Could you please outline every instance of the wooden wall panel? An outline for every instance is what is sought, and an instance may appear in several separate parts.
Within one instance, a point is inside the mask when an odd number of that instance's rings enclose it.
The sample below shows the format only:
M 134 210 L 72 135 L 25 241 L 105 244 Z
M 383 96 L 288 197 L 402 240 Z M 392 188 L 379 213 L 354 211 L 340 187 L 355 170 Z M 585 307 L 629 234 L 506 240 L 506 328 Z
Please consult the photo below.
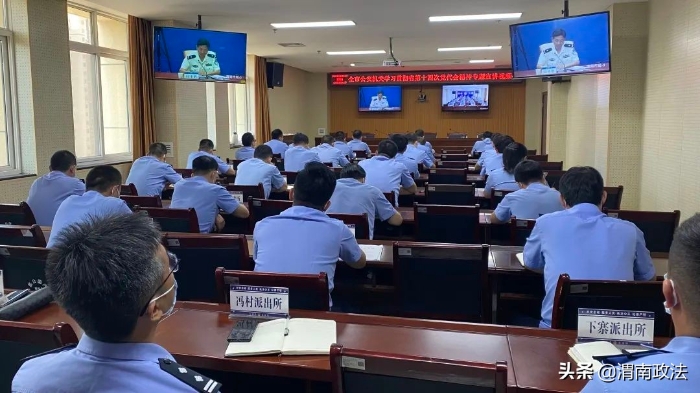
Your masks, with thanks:
M 349 133 L 356 129 L 382 136 L 396 132 L 406 132 L 421 128 L 428 132 L 437 132 L 439 137 L 447 137 L 448 132 L 466 132 L 470 138 L 484 131 L 500 132 L 510 135 L 517 141 L 524 142 L 525 112 L 525 83 L 507 83 L 503 84 L 492 84 L 490 88 L 490 110 L 486 112 L 472 112 L 462 113 L 442 112 L 441 107 L 441 86 L 425 86 L 422 91 L 427 95 L 428 101 L 420 104 L 417 100 L 420 90 L 420 86 L 403 86 L 403 111 L 396 113 L 375 113 L 358 111 L 358 87 L 331 87 L 330 92 L 330 102 L 329 109 L 331 131 L 342 130 Z

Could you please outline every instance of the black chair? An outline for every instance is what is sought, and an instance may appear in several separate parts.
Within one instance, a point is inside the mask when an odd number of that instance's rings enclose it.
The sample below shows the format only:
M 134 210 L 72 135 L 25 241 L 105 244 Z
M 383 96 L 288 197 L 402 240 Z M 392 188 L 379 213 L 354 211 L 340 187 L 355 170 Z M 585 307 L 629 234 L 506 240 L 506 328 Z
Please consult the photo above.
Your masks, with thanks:
M 563 169 L 563 162 L 561 161 L 559 162 L 539 162 L 540 166 L 543 171 L 562 171 Z
M 136 188 L 134 184 L 130 183 L 131 184 L 125 184 L 121 185 L 120 191 L 120 195 L 133 196 L 138 196 L 138 193 Z
M 443 161 L 467 161 L 470 159 L 469 154 L 466 154 L 466 149 L 465 152 L 460 154 L 459 153 L 455 154 L 456 153 L 450 154 L 444 154 L 440 155 L 440 159 Z M 449 150 L 443 150 L 446 151 L 451 151 Z
M 561 179 L 566 172 L 567 171 L 555 170 L 547 170 L 549 171 L 545 171 L 545 179 L 550 187 L 558 190 L 559 188 L 559 183 Z
M 471 185 L 443 184 L 432 184 L 428 183 L 425 189 L 426 203 L 432 205 L 474 206 L 476 203 L 475 192 L 475 187 Z
M 496 209 L 496 208 L 505 197 L 507 195 L 516 191 L 502 190 L 497 190 L 497 189 L 492 191 L 490 201 L 490 205 L 492 209 Z
M 607 198 L 603 208 L 607 209 L 616 210 L 620 210 L 621 206 L 622 196 L 624 187 L 621 185 L 617 187 L 603 187 L 607 194 Z
M 369 225 L 368 218 L 366 214 L 344 214 L 330 213 L 327 215 L 331 218 L 337 219 L 341 221 L 354 230 L 355 238 L 358 239 L 369 239 Z
M 234 185 L 230 184 L 225 186 L 228 192 L 241 203 L 243 203 L 251 198 L 261 199 L 265 199 L 265 194 L 263 184 L 259 183 L 258 185 Z
M 228 270 L 220 267 L 215 270 L 215 278 L 217 287 L 219 303 L 230 303 L 230 285 L 242 285 L 272 287 L 281 287 L 289 289 L 289 308 L 298 310 L 329 311 L 329 287 L 326 273 L 322 272 L 317 275 L 303 274 L 287 274 L 254 272 L 234 270 Z
M 162 231 L 169 232 L 199 233 L 200 231 L 198 220 L 196 212 L 193 208 L 185 209 L 155 208 L 139 207 L 134 210 L 137 212 L 144 211 L 159 224 Z
M 36 247 L 46 247 L 46 240 L 43 232 L 40 226 L 35 224 L 31 226 L 0 225 L 0 245 Z
M 353 154 L 354 153 L 356 158 L 368 158 L 367 152 L 364 150 L 353 150 Z
M 47 248 L 17 246 L 0 246 L 0 268 L 3 272 L 5 289 L 28 289 L 37 290 L 46 286 L 45 270 L 46 262 L 49 252 Z
M 7 225 L 21 225 L 30 226 L 36 224 L 36 221 L 34 215 L 29 206 L 25 201 L 18 204 L 0 204 L 0 224 Z
M 465 244 L 482 244 L 482 233 L 479 223 L 479 218 L 480 206 L 474 206 L 417 205 L 414 205 L 415 223 L 415 227 L 414 231 L 416 240 L 422 242 L 435 242 Z
M 12 379 L 21 366 L 24 359 L 72 344 L 76 344 L 78 340 L 76 333 L 68 323 L 57 323 L 51 326 L 31 323 L 8 321 L 0 321 L 0 353 L 2 353 L 2 367 L 0 367 L 0 392 L 10 392 Z
M 507 364 L 503 361 L 492 364 L 468 362 L 382 353 L 370 351 L 349 349 L 335 343 L 331 348 L 330 356 L 333 393 L 385 393 L 389 392 L 418 393 L 505 393 L 507 389 Z
M 179 174 L 184 178 L 188 178 L 192 177 L 193 173 L 193 170 L 191 169 L 178 168 L 174 168 L 175 172 Z
M 456 169 L 438 168 L 434 168 L 429 170 L 428 184 L 466 184 L 467 169 Z
M 512 246 L 524 246 L 527 240 L 535 226 L 536 220 L 528 220 L 518 219 L 514 217 L 510 221 L 510 241 Z
M 488 267 L 489 245 L 479 245 L 431 244 L 406 242 L 396 242 L 393 249 L 394 255 L 393 271 L 397 308 L 401 316 L 420 318 L 453 320 L 486 323 L 490 320 L 491 300 L 488 279 Z
M 293 202 L 291 201 L 256 199 L 254 198 L 249 201 L 251 230 L 254 229 L 256 223 L 268 217 L 278 215 L 283 211 L 293 206 Z
M 666 257 L 670 249 L 674 234 L 680 222 L 680 211 L 666 212 L 633 211 L 621 210 L 613 210 L 603 209 L 603 212 L 609 216 L 632 222 L 643 232 L 647 248 L 652 254 L 652 256 L 662 257 Z
M 286 178 L 287 184 L 289 185 L 293 185 L 294 183 L 298 172 L 281 171 L 281 175 Z
M 568 274 L 562 274 L 559 278 L 555 295 L 552 316 L 552 329 L 559 329 L 578 330 L 578 309 L 585 308 L 632 311 L 654 312 L 654 337 L 673 337 L 672 318 L 665 311 L 664 305 L 665 301 L 662 291 L 662 281 L 648 281 L 644 282 L 622 281 L 572 280 Z
M 162 208 L 162 201 L 160 196 L 139 196 L 127 195 L 123 195 L 119 197 L 125 201 L 132 210 L 137 207 L 149 207 Z
M 179 271 L 174 275 L 178 282 L 178 300 L 214 302 L 218 301 L 217 287 L 215 278 L 212 274 L 219 266 L 231 270 L 252 270 L 246 237 L 244 235 L 165 233 L 163 240 L 164 245 L 180 259 Z

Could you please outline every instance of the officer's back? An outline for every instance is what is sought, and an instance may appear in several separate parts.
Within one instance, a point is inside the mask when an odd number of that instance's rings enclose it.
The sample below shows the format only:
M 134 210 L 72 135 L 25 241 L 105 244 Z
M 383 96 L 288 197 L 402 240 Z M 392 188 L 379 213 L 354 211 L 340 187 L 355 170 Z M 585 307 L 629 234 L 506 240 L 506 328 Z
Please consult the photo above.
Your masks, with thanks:
M 335 134 L 335 141 L 332 146 L 341 151 L 342 154 L 352 160 L 355 156 L 353 149 L 346 141 L 346 137 L 344 132 L 340 131 Z
M 366 183 L 376 187 L 384 193 L 393 192 L 398 202 L 398 196 L 401 189 L 410 194 L 415 194 L 417 190 L 414 180 L 405 165 L 394 160 L 398 149 L 396 144 L 392 141 L 388 140 L 383 140 L 378 147 L 378 154 L 370 159 L 361 161 L 359 164 L 366 172 Z
M 160 196 L 164 188 L 166 183 L 174 184 L 183 179 L 182 176 L 174 171 L 171 165 L 165 162 L 165 157 L 167 153 L 167 147 L 162 143 L 156 142 L 149 147 L 149 155 L 139 158 L 133 163 L 126 181 L 126 184 L 134 183 L 139 196 Z
M 173 272 L 177 270 L 178 263 L 174 255 L 169 255 L 161 244 L 162 235 L 153 221 L 143 214 L 130 216 L 116 215 L 82 222 L 69 228 L 61 234 L 46 263 L 46 279 L 56 301 L 78 324 L 84 333 L 77 346 L 53 351 L 26 361 L 14 377 L 11 391 L 21 393 L 72 392 L 193 392 L 217 384 L 210 392 L 217 392 L 221 385 L 190 370 L 183 374 L 171 355 L 162 347 L 152 342 L 158 324 L 173 311 L 176 300 L 176 283 Z
M 665 305 L 673 320 L 676 337 L 671 340 L 668 345 L 660 350 L 637 354 L 633 360 L 623 358 L 610 358 L 603 363 L 615 365 L 621 363 L 625 366 L 618 366 L 616 374 L 618 378 L 610 382 L 602 382 L 596 374 L 581 393 L 612 392 L 631 393 L 662 392 L 685 393 L 696 392 L 700 390 L 697 384 L 697 370 L 700 366 L 700 292 L 696 289 L 700 278 L 700 215 L 696 214 L 682 224 L 676 231 L 669 255 L 667 276 L 663 284 L 663 293 L 665 300 Z M 634 378 L 620 378 L 624 374 L 622 367 L 635 371 L 643 371 L 642 364 L 652 370 L 650 380 L 645 380 L 640 373 L 633 373 Z
M 292 172 L 298 172 L 304 169 L 305 165 L 310 162 L 320 162 L 320 158 L 316 152 L 308 148 L 309 140 L 305 134 L 299 133 L 294 135 L 293 142 L 294 145 L 285 152 L 284 159 L 284 165 L 285 171 Z
M 264 144 L 267 145 L 271 148 L 274 154 L 279 154 L 283 157 L 287 149 L 289 148 L 287 144 L 283 142 L 283 132 L 279 129 L 274 129 L 271 134 L 271 140 Z
M 33 212 L 37 225 L 50 226 L 61 203 L 67 198 L 72 195 L 82 195 L 85 191 L 85 184 L 75 177 L 76 172 L 77 162 L 75 155 L 71 152 L 66 150 L 62 150 L 54 153 L 51 158 L 50 163 L 50 168 L 51 172 L 36 179 L 31 186 L 27 200 L 27 202 Z
M 349 164 L 348 160 L 339 149 L 333 147 L 334 137 L 329 135 L 323 136 L 322 143 L 318 146 L 311 149 L 317 153 L 322 163 L 330 163 L 334 167 L 341 167 L 345 166 Z
M 401 134 L 395 134 L 390 138 L 397 146 L 397 153 L 394 160 L 404 165 L 412 175 L 414 178 L 418 178 L 420 174 L 418 166 L 418 162 L 413 158 L 409 157 L 405 154 L 408 144 L 408 140 L 406 136 Z

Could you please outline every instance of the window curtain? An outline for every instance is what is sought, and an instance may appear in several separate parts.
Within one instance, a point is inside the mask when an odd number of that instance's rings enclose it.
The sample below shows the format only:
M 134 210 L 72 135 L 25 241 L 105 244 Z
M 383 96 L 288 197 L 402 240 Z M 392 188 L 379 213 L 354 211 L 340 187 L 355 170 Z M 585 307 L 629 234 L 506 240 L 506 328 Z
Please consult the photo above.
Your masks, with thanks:
M 147 154 L 150 145 L 156 141 L 154 93 L 153 48 L 153 38 L 152 25 L 150 21 L 132 16 L 128 17 L 129 51 L 129 72 L 131 104 L 132 142 L 132 150 L 134 159 L 138 158 Z
M 255 56 L 255 99 L 256 103 L 255 107 L 256 125 L 256 139 L 261 143 L 265 143 L 271 139 L 271 130 L 267 81 L 266 61 L 263 57 Z

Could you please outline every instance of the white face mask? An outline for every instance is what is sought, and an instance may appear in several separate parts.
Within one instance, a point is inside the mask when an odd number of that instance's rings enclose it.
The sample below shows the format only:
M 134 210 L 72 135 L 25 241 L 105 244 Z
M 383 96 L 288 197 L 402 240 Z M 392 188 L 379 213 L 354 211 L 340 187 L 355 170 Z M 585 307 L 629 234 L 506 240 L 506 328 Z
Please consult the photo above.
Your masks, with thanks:
M 165 296 L 171 291 L 175 291 L 172 304 L 169 308 L 164 314 L 161 320 L 164 319 L 172 314 L 177 300 L 177 282 L 175 279 L 172 287 L 159 296 L 152 299 L 151 302 L 154 302 L 161 298 Z
M 669 279 L 668 277 L 668 273 L 664 274 L 664 279 L 669 281 L 671 285 L 673 293 L 673 304 L 669 305 L 664 302 L 664 307 L 667 314 L 671 315 L 671 308 L 676 306 L 677 302 L 677 298 L 675 290 L 675 286 L 673 280 Z

